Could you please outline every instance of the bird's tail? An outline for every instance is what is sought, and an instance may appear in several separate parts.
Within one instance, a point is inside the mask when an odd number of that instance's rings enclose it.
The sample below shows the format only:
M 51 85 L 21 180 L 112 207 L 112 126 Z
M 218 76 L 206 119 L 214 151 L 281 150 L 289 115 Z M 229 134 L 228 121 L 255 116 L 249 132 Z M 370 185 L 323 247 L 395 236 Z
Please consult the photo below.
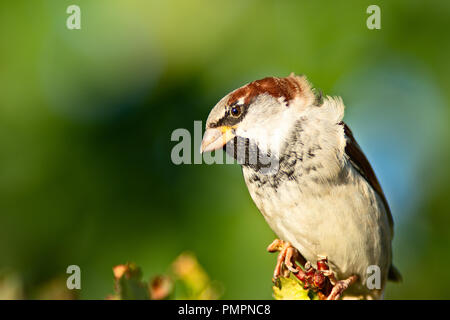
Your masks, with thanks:
M 402 277 L 400 273 L 397 268 L 393 265 L 391 265 L 388 274 L 388 280 L 390 280 L 394 282 L 400 282 L 402 281 Z

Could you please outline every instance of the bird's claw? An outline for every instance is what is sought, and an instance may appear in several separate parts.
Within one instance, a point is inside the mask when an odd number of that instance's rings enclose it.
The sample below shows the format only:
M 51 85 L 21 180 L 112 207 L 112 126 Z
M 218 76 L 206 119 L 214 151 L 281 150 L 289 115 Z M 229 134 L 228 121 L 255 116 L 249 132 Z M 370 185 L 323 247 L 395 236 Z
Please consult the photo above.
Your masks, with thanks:
M 295 274 L 298 279 L 304 283 L 304 289 L 312 289 L 318 293 L 319 299 L 324 300 L 338 300 L 346 289 L 357 280 L 357 276 L 353 275 L 347 279 L 338 281 L 335 277 L 333 272 L 329 268 L 327 257 L 322 256 L 317 259 L 317 269 L 313 268 L 310 262 L 305 263 L 305 271 Z
M 298 251 L 288 242 L 279 239 L 275 239 L 267 248 L 267 251 L 272 252 L 279 252 L 276 265 L 274 270 L 273 279 L 272 279 L 275 284 L 279 283 L 278 282 L 278 278 L 282 275 L 286 277 L 289 276 L 290 271 L 295 274 L 299 272 L 300 268 L 295 262 L 300 260 L 300 255 Z
M 305 260 L 298 251 L 288 242 L 276 238 L 266 249 L 270 252 L 279 252 L 272 280 L 278 287 L 280 276 L 288 277 L 291 272 L 304 284 L 304 289 L 310 289 L 318 293 L 319 299 L 324 300 L 335 300 L 339 299 L 347 288 L 357 280 L 357 276 L 352 276 L 347 279 L 338 281 L 329 267 L 327 256 L 318 256 L 317 265 L 317 269 L 314 268 L 310 262 Z M 296 263 L 297 261 L 304 265 L 303 269 Z
M 317 261 L 317 269 L 315 269 L 309 261 L 305 263 L 304 270 L 299 271 L 295 276 L 304 284 L 304 289 L 310 289 L 317 292 L 320 299 L 325 299 L 331 291 L 333 284 L 332 284 L 335 280 L 334 275 L 329 268 L 328 263 L 327 257 L 321 257 Z
M 328 295 L 327 300 L 338 300 L 346 289 L 357 280 L 357 277 L 358 276 L 354 275 L 344 280 L 337 281 L 334 285 L 330 294 Z

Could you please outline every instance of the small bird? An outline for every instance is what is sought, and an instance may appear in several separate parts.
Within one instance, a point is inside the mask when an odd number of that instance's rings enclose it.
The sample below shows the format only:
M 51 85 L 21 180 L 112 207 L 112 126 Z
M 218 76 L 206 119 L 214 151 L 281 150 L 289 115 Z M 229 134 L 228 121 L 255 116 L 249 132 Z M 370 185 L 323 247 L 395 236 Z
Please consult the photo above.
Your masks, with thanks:
M 292 74 L 285 78 L 269 77 L 251 82 L 233 91 L 220 100 L 211 111 L 208 117 L 200 152 L 207 152 L 223 148 L 229 154 L 242 166 L 243 176 L 251 197 L 269 225 L 278 237 L 267 249 L 271 252 L 280 251 L 274 273 L 275 282 L 282 275 L 287 276 L 291 271 L 300 279 L 305 279 L 305 271 L 314 270 L 323 274 L 331 285 L 324 298 L 331 300 L 342 298 L 355 299 L 382 299 L 386 280 L 400 281 L 401 275 L 392 264 L 393 219 L 388 204 L 376 175 L 349 128 L 342 120 L 344 115 L 344 104 L 340 97 L 323 96 L 314 89 L 305 77 Z M 369 276 L 375 274 L 369 270 L 378 270 L 378 280 L 368 285 Z

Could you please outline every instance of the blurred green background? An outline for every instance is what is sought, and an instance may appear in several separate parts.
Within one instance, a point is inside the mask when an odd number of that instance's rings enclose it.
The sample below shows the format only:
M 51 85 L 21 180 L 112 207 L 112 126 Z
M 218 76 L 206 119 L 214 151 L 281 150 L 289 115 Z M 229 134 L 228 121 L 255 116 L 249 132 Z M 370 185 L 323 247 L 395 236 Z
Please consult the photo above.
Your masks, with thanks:
M 112 292 L 112 266 L 132 260 L 140 265 L 147 278 L 166 271 L 177 255 L 185 250 L 193 250 L 211 278 L 223 283 L 225 299 L 271 299 L 271 276 L 276 257 L 264 250 L 275 237 L 250 199 L 238 165 L 174 165 L 169 157 L 175 143 L 169 140 L 174 129 L 183 127 L 193 132 L 194 120 L 205 120 L 212 106 L 228 92 L 250 81 L 267 76 L 285 76 L 292 72 L 306 74 L 311 82 L 326 93 L 342 96 L 347 107 L 345 118 L 374 166 L 391 206 L 395 221 L 394 260 L 404 277 L 403 284 L 389 284 L 386 298 L 449 298 L 450 273 L 446 270 L 450 262 L 450 135 L 448 124 L 450 117 L 450 1 L 216 1 L 61 0 L 57 1 L 1 1 L 0 10 L 0 268 L 23 286 L 21 297 L 39 297 L 39 289 L 60 276 L 65 279 L 67 265 L 78 264 L 82 271 L 80 299 L 102 299 Z M 67 7 L 75 3 L 81 7 L 81 30 L 66 29 Z M 377 3 L 381 8 L 381 30 L 368 30 L 366 7 Z

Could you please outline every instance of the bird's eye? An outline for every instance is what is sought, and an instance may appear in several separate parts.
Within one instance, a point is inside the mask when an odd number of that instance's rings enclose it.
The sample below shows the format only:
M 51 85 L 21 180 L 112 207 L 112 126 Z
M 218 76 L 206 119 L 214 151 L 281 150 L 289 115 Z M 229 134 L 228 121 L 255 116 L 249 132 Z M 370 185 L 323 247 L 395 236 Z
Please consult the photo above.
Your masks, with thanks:
M 241 107 L 239 106 L 235 106 L 231 108 L 231 115 L 234 117 L 239 117 L 241 113 Z

